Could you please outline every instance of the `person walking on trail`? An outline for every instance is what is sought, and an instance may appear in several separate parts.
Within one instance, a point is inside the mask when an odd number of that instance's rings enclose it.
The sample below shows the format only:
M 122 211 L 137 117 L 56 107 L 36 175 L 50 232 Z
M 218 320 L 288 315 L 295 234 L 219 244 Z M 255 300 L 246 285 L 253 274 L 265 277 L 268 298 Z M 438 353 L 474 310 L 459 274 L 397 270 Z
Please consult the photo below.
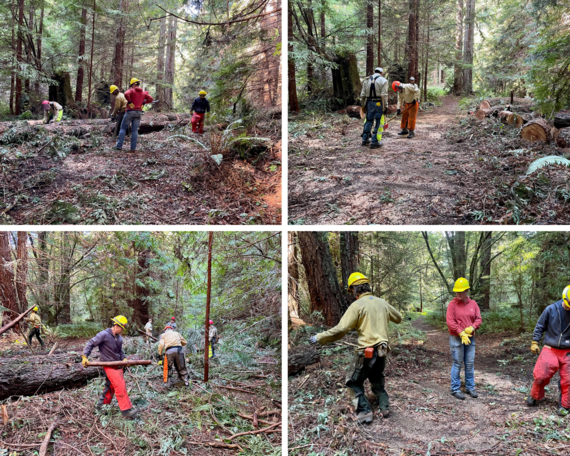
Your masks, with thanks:
M 123 341 L 121 334 L 126 328 L 128 323 L 127 318 L 121 315 L 111 318 L 113 322 L 113 326 L 100 332 L 86 344 L 82 357 L 82 363 L 84 367 L 88 367 L 89 363 L 88 358 L 94 348 L 98 346 L 100 355 L 100 361 L 121 361 L 127 358 L 122 348 Z M 134 409 L 128 395 L 122 367 L 103 367 L 106 378 L 104 390 L 97 403 L 95 408 L 99 409 L 105 404 L 110 404 L 114 396 L 116 396 L 123 417 L 128 418 L 134 418 L 137 414 L 139 410 Z
M 212 352 L 212 356 L 210 356 L 214 358 L 216 357 L 215 350 L 215 344 L 217 343 L 218 337 L 218 333 L 217 329 L 213 324 L 213 320 L 209 320 L 209 341 Z
M 24 319 L 29 325 L 30 323 L 31 328 L 28 335 L 28 339 L 30 347 L 32 346 L 32 341 L 34 334 L 41 345 L 41 347 L 44 347 L 44 343 L 40 335 L 41 325 L 42 327 L 41 319 L 37 312 L 39 310 L 37 306 L 35 306 L 32 311 L 29 317 Z
M 42 108 L 44 112 L 43 124 L 49 124 L 52 120 L 55 122 L 59 122 L 62 120 L 63 112 L 63 107 L 59 103 L 46 100 L 42 101 Z
M 148 322 L 146 323 L 144 328 L 147 336 L 146 339 L 147 345 L 151 346 L 151 340 L 149 336 L 152 336 L 152 332 L 153 328 L 152 323 L 152 318 L 149 318 Z
M 191 108 L 192 120 L 191 118 L 192 128 L 192 132 L 196 133 L 204 134 L 204 122 L 206 113 L 210 112 L 210 106 L 209 102 L 206 97 L 208 92 L 201 90 L 198 97 L 193 101 Z
M 310 344 L 318 343 L 322 345 L 328 344 L 338 340 L 345 336 L 350 330 L 355 329 L 358 334 L 358 346 L 351 366 L 347 373 L 346 384 L 356 410 L 358 423 L 372 423 L 374 414 L 365 393 L 364 382 L 367 378 L 370 382 L 372 391 L 378 398 L 380 415 L 386 419 L 390 413 L 389 406 L 389 398 L 385 388 L 385 382 L 384 371 L 386 363 L 386 357 L 389 351 L 388 325 L 390 321 L 399 324 L 402 320 L 401 314 L 385 300 L 372 295 L 369 281 L 362 273 L 356 272 L 351 274 L 348 280 L 348 291 L 354 294 L 357 299 L 349 307 L 337 326 L 325 332 L 312 336 L 309 340 Z
M 175 316 L 171 317 L 171 321 L 166 324 L 167 326 L 169 325 L 175 330 L 177 329 L 177 325 L 175 321 L 175 317 L 173 317 Z
M 475 390 L 474 366 L 475 354 L 475 341 L 474 336 L 475 332 L 480 326 L 482 322 L 480 310 L 476 302 L 468 297 L 470 287 L 467 278 L 458 278 L 455 283 L 453 290 L 457 295 L 449 304 L 447 308 L 446 319 L 449 335 L 449 340 L 452 358 L 451 381 L 451 393 L 456 399 L 465 400 L 465 395 L 460 391 L 461 383 L 460 375 L 462 363 L 465 367 L 465 383 L 467 394 L 473 398 L 479 397 Z
M 175 331 L 169 323 L 164 329 L 164 332 L 160 339 L 158 349 L 159 355 L 162 356 L 164 351 L 164 359 L 158 362 L 158 364 L 163 366 L 165 374 L 164 379 L 167 388 L 170 388 L 171 384 L 171 376 L 173 376 L 173 369 L 176 369 L 179 379 L 185 383 L 185 386 L 189 386 L 189 378 L 186 366 L 184 355 L 181 348 L 187 344 L 187 342 L 181 334 Z
M 397 115 L 402 114 L 401 127 L 402 131 L 398 135 L 402 136 L 407 135 L 408 140 L 415 136 L 415 130 L 416 122 L 419 106 L 420 91 L 418 87 L 415 83 L 415 78 L 410 77 L 410 84 L 403 84 L 396 80 L 392 85 L 394 91 L 398 92 L 397 111 Z
M 125 138 L 128 127 L 131 126 L 131 139 L 130 152 L 135 152 L 138 138 L 138 130 L 143 113 L 143 104 L 152 102 L 153 98 L 145 91 L 140 87 L 141 81 L 133 77 L 130 81 L 130 88 L 126 91 L 124 95 L 127 102 L 126 112 L 121 123 L 120 131 L 115 150 L 122 150 L 123 143 Z
M 388 82 L 383 76 L 383 69 L 379 67 L 375 69 L 375 73 L 364 80 L 360 96 L 361 101 L 361 105 L 365 110 L 366 114 L 366 118 L 362 135 L 362 146 L 366 146 L 370 141 L 370 148 L 373 149 L 382 147 L 382 136 L 384 128 L 384 120 L 387 113 L 388 101 Z M 372 125 L 375 123 L 374 129 L 371 135 Z
M 110 85 L 110 93 L 115 96 L 116 96 L 113 109 L 110 114 L 110 117 L 116 121 L 115 130 L 114 128 L 113 138 L 117 138 L 119 134 L 121 127 L 122 121 L 124 117 L 126 110 L 128 102 L 123 93 L 121 93 L 116 85 Z
M 538 356 L 533 372 L 534 380 L 527 402 L 528 406 L 535 406 L 545 398 L 545 389 L 556 372 L 560 370 L 560 387 L 561 391 L 558 414 L 565 417 L 570 411 L 570 285 L 563 290 L 562 299 L 546 307 L 539 319 L 533 333 L 533 339 L 530 350 Z M 544 344 L 541 351 L 539 343 L 544 334 Z

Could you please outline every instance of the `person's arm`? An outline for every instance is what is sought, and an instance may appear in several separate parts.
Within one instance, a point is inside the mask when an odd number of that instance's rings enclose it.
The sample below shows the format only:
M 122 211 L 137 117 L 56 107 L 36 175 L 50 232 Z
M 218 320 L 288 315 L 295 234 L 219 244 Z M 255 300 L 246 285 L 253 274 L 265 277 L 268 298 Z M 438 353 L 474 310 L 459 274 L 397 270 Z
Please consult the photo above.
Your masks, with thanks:
M 87 357 L 90 355 L 94 347 L 98 346 L 101 344 L 104 334 L 105 333 L 101 332 L 94 337 L 90 340 L 88 342 L 84 350 L 83 355 Z
M 49 121 L 50 110 L 45 111 L 44 109 L 44 113 L 43 124 L 47 124 Z
M 162 355 L 162 352 L 164 348 L 164 337 L 161 337 L 159 341 L 158 349 L 159 355 Z
M 325 332 L 316 335 L 317 342 L 321 345 L 328 344 L 340 339 L 346 335 L 349 331 L 355 327 L 358 321 L 358 312 L 355 306 L 350 306 L 347 311 L 341 319 L 338 325 L 331 329 Z
M 194 99 L 192 103 L 191 110 L 191 115 L 194 112 L 196 103 L 196 99 Z
M 538 320 L 533 333 L 533 341 L 540 342 L 544 333 L 548 329 L 548 324 L 550 309 L 548 306 L 543 312 Z
M 122 343 L 121 341 L 121 346 L 119 356 L 121 361 L 125 359 L 126 359 L 126 354 L 125 354 L 123 349 L 122 347 Z
M 366 106 L 367 97 L 366 96 L 366 85 L 367 79 L 365 79 L 362 84 L 362 87 L 360 96 L 361 106 L 364 107 Z
M 479 306 L 475 303 L 476 311 L 476 317 L 474 322 L 472 325 L 474 329 L 475 330 L 476 330 L 480 327 L 482 323 L 482 319 L 480 310 Z
M 152 103 L 150 102 L 154 101 L 153 97 L 150 96 L 148 92 L 145 92 L 145 96 L 144 103 Z
M 389 304 L 388 303 L 389 317 L 390 321 L 391 321 L 397 324 L 401 323 L 402 319 L 402 316 L 399 311 Z
M 454 306 L 450 303 L 447 308 L 446 317 L 446 323 L 449 329 L 456 334 L 460 334 L 464 329 L 465 328 L 460 328 L 455 318 L 455 306 Z
M 402 92 L 398 92 L 397 103 L 397 109 L 400 110 L 401 110 L 402 106 L 403 96 L 403 90 Z
M 187 342 L 185 338 L 181 335 L 180 334 L 181 342 L 181 346 L 186 346 L 187 344 Z
M 416 86 L 414 93 L 414 97 L 417 103 L 419 104 L 419 100 L 420 100 L 421 93 L 420 89 Z
M 388 90 L 389 84 L 387 80 L 382 87 L 381 92 L 381 97 L 383 105 L 384 110 L 386 110 L 388 107 Z

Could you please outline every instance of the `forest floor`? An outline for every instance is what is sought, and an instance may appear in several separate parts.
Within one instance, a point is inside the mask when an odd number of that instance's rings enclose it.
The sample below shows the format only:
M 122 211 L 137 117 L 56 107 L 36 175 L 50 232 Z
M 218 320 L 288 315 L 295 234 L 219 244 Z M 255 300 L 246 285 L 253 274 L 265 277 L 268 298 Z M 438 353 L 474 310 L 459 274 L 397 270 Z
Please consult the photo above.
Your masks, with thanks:
M 145 456 L 207 455 L 281 455 L 281 363 L 272 355 L 273 351 L 251 346 L 254 357 L 240 353 L 242 363 L 235 363 L 236 353 L 224 353 L 224 343 L 218 346 L 217 358 L 211 360 L 209 382 L 203 383 L 203 355 L 186 355 L 191 379 L 190 388 L 181 383 L 169 389 L 164 386 L 161 369 L 156 365 L 131 367 L 124 375 L 132 404 L 141 411 L 135 420 L 126 420 L 122 418 L 115 399 L 98 413 L 94 406 L 104 387 L 104 378 L 102 374 L 81 388 L 67 389 L 31 396 L 15 396 L 0 402 L 6 406 L 7 416 L 0 437 L 0 454 L 15 456 L 36 455 L 51 423 L 58 423 L 49 443 L 47 455 L 69 456 L 120 455 Z M 0 364 L 8 364 L 13 357 L 27 357 L 30 349 L 14 343 L 17 337 L 8 338 L 0 337 Z M 127 355 L 135 353 L 143 359 L 156 358 L 156 348 L 150 349 L 138 338 L 130 338 L 125 348 Z M 64 339 L 59 341 L 66 353 L 75 352 L 79 358 L 87 339 Z M 49 353 L 50 343 L 42 351 L 34 341 L 36 355 Z M 239 436 L 234 435 L 263 429 L 269 427 L 269 431 Z M 258 414 L 259 423 L 254 428 L 252 420 L 254 413 Z M 252 340 L 246 332 L 243 340 Z M 55 353 L 65 353 L 58 348 Z
M 340 113 L 308 113 L 289 117 L 289 224 L 415 224 L 567 224 L 570 220 L 567 203 L 570 198 L 570 187 L 567 168 L 561 165 L 526 175 L 530 163 L 540 157 L 570 152 L 542 143 L 533 143 L 520 139 L 518 128 L 506 126 L 493 117 L 480 122 L 460 109 L 458 98 L 447 96 L 441 99 L 441 105 L 419 113 L 414 140 L 398 136 L 400 119 L 391 122 L 383 137 L 383 148 L 375 149 L 361 146 L 362 121 Z
M 476 400 L 468 396 L 461 402 L 450 395 L 451 358 L 447 333 L 428 324 L 420 317 L 411 324 L 424 333 L 424 338 L 395 348 L 389 356 L 386 371 L 386 389 L 390 397 L 390 416 L 386 419 L 378 417 L 377 402 L 366 381 L 367 395 L 376 413 L 372 425 L 357 425 L 351 403 L 344 387 L 346 371 L 351 360 L 353 348 L 343 343 L 356 343 L 355 338 L 346 338 L 332 346 L 325 346 L 321 351 L 321 362 L 309 367 L 299 375 L 289 378 L 289 450 L 291 455 L 331 456 L 336 455 L 447 455 L 460 454 L 529 456 L 570 454 L 570 426 L 567 419 L 556 415 L 558 400 L 558 373 L 547 389 L 546 401 L 538 407 L 530 408 L 524 403 L 532 381 L 532 372 L 536 358 L 529 350 L 531 334 L 484 334 L 476 336 L 475 381 L 479 396 Z
M 0 224 L 279 224 L 281 217 L 281 137 L 280 118 L 259 123 L 248 131 L 236 130 L 237 135 L 270 137 L 269 147 L 244 159 L 236 152 L 233 134 L 224 135 L 213 126 L 203 135 L 192 133 L 190 126 L 176 127 L 175 123 L 160 131 L 139 135 L 136 153 L 129 153 L 130 137 L 126 138 L 122 152 L 114 150 L 115 142 L 106 128 L 93 128 L 86 134 L 78 128 L 80 138 L 58 133 L 58 127 L 66 128 L 66 120 L 47 131 L 41 125 L 30 127 L 24 121 L 2 122 L 0 140 Z M 210 156 L 223 154 L 223 162 L 218 166 Z

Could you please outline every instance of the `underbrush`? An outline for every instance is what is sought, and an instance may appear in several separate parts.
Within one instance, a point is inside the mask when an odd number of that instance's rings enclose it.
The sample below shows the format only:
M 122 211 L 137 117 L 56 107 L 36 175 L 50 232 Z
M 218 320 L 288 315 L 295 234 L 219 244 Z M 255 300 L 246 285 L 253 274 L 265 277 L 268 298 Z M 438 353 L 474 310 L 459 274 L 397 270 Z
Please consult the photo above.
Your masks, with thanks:
M 441 105 L 441 98 L 447 95 L 448 94 L 445 90 L 444 88 L 438 87 L 428 87 L 427 92 L 427 99 L 423 101 L 433 103 L 437 106 Z
M 82 323 L 62 324 L 51 327 L 52 326 L 47 326 L 46 331 L 51 333 L 55 336 L 61 338 L 91 338 L 101 331 L 102 327 L 100 323 L 94 322 L 80 322 Z

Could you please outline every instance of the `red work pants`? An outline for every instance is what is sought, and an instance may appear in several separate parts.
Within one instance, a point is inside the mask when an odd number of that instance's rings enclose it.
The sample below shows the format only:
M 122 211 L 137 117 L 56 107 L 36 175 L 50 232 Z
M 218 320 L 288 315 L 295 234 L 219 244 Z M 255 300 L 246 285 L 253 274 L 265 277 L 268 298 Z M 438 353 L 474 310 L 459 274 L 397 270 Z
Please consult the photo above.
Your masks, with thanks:
M 121 368 L 104 367 L 104 369 L 107 379 L 105 383 L 105 388 L 102 395 L 103 404 L 110 404 L 114 396 L 116 396 L 120 410 L 123 411 L 128 410 L 132 408 L 132 404 L 128 395 L 125 382 L 123 369 Z
M 404 103 L 404 106 L 402 110 L 401 129 L 415 130 L 417 114 L 418 113 L 419 105 L 418 103 L 413 104 L 411 103 Z
M 560 349 L 550 348 L 545 346 L 542 350 L 536 364 L 533 372 L 534 380 L 531 391 L 531 396 L 536 400 L 542 400 L 545 396 L 545 392 L 544 388 L 548 385 L 551 379 L 557 371 L 560 371 L 561 405 L 565 408 L 570 408 L 570 394 L 569 390 L 570 384 L 570 349 Z
M 203 126 L 204 128 L 204 121 L 205 113 L 200 114 L 195 112 L 192 117 L 191 121 L 192 125 L 192 132 L 196 132 L 203 133 L 204 131 Z

